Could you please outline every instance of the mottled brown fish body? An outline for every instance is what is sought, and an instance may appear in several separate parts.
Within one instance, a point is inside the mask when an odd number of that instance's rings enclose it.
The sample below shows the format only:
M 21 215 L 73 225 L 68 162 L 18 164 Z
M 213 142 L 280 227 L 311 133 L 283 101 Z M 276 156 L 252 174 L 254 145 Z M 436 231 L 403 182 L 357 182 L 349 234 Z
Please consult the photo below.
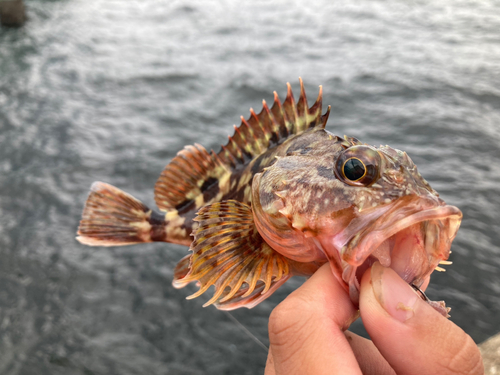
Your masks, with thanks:
M 461 222 L 461 211 L 457 208 L 446 204 L 421 176 L 407 154 L 387 146 L 372 147 L 350 137 L 340 138 L 324 129 L 329 113 L 321 115 L 322 91 L 312 106 L 308 106 L 301 80 L 301 95 L 296 103 L 289 85 L 286 100 L 282 103 L 276 94 L 271 109 L 264 101 L 262 111 L 243 120 L 227 144 L 217 153 L 208 151 L 200 145 L 186 146 L 165 168 L 155 186 L 155 200 L 162 213 L 154 212 L 133 197 L 110 185 L 99 183 L 93 185 L 82 216 L 78 239 L 84 244 L 108 246 L 155 241 L 163 241 L 190 245 L 191 252 L 179 262 L 175 270 L 174 287 L 182 287 L 194 281 L 201 287 L 191 298 L 201 295 L 213 285 L 215 289 L 214 295 L 205 305 L 214 304 L 220 309 L 251 308 L 269 296 L 293 275 L 311 276 L 324 262 L 329 262 L 333 273 L 350 294 L 353 303 L 358 304 L 359 281 L 364 271 L 375 261 L 392 268 L 409 284 L 419 287 L 440 264 L 447 264 L 451 243 Z M 447 311 L 443 303 L 432 303 L 434 307 L 446 316 Z
M 255 177 L 253 188 L 253 208 L 256 224 L 264 240 L 282 255 L 299 262 L 307 262 L 329 260 L 333 271 L 346 287 L 354 303 L 358 302 L 359 282 L 362 272 L 374 262 L 379 261 L 385 266 L 394 268 L 408 283 L 419 287 L 438 265 L 448 259 L 450 247 L 461 220 L 461 212 L 455 207 L 446 205 L 418 172 L 414 164 L 405 153 L 386 146 L 378 148 L 365 145 L 352 138 L 343 140 L 328 134 L 330 138 L 317 142 L 312 150 L 289 154 Z M 362 176 L 350 179 L 342 170 L 353 160 L 365 169 Z

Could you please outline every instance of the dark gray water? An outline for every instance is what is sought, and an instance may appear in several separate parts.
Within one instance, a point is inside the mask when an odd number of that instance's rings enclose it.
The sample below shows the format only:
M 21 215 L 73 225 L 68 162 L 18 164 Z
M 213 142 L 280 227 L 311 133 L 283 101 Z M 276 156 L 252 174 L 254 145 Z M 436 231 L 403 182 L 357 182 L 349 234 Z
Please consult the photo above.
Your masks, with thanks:
M 262 374 L 267 354 L 222 312 L 201 306 L 208 296 L 189 301 L 184 299 L 197 288 L 175 290 L 171 285 L 173 265 L 188 251 L 183 247 L 163 243 L 119 248 L 88 248 L 73 239 L 90 184 L 96 180 L 112 183 L 153 206 L 153 186 L 162 169 L 182 146 L 196 142 L 217 150 L 241 115 L 248 116 L 250 107 L 260 110 L 262 98 L 271 103 L 274 89 L 284 99 L 287 80 L 297 91 L 299 75 L 304 79 L 310 99 L 315 98 L 318 84 L 324 87 L 324 103 L 333 107 L 327 128 L 337 134 L 354 136 L 372 145 L 387 144 L 408 152 L 424 176 L 449 204 L 460 206 L 465 218 L 454 244 L 448 273 L 434 275 L 429 294 L 432 299 L 445 299 L 452 309 L 452 319 L 478 342 L 500 330 L 500 7 L 496 1 L 402 1 L 366 0 L 355 4 L 332 1 L 255 1 L 250 5 L 227 1 L 106 1 L 93 0 L 27 1 L 30 20 L 22 30 L 0 29 L 0 373 L 9 375 L 62 374 Z M 252 310 L 238 310 L 233 314 L 265 343 L 269 312 L 302 281 L 297 279 L 287 283 L 271 298 Z M 363 331 L 358 321 L 354 331 Z

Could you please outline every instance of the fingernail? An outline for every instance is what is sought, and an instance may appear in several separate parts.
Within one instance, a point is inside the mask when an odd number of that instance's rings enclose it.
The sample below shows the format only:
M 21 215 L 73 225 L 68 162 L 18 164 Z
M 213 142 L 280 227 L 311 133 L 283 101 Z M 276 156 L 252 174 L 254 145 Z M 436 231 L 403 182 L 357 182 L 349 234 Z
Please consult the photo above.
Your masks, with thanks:
M 388 314 L 399 321 L 404 322 L 414 316 L 415 312 L 414 308 L 420 297 L 415 292 L 396 272 L 389 268 L 383 267 L 379 262 L 375 262 L 371 269 L 371 278 L 374 294 L 379 303 Z

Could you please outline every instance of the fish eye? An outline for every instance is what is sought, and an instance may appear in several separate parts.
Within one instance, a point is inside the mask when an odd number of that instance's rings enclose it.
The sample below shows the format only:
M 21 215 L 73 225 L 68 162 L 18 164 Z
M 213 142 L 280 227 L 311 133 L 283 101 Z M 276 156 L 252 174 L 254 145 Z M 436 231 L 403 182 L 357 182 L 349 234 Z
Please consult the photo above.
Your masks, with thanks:
M 335 173 L 338 178 L 347 184 L 355 186 L 369 186 L 379 179 L 379 170 L 381 162 L 380 156 L 377 151 L 369 146 L 361 145 L 356 145 L 344 150 L 338 157 L 335 168 Z
M 363 162 L 359 158 L 352 157 L 344 162 L 342 169 L 343 175 L 349 180 L 354 182 L 359 180 L 363 178 L 366 174 L 366 168 Z

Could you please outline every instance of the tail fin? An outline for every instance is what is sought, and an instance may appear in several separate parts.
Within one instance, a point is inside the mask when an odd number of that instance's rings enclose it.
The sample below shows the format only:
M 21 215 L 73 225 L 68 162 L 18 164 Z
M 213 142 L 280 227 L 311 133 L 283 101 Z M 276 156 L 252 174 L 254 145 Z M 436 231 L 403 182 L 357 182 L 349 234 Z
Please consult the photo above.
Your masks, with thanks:
M 93 182 L 90 193 L 86 203 L 84 209 L 78 230 L 78 235 L 77 240 L 83 244 L 93 246 L 115 246 L 154 241 L 151 237 L 153 226 L 155 226 L 153 232 L 157 232 L 158 227 L 162 225 L 163 220 L 157 217 L 151 218 L 155 213 L 142 203 L 130 195 L 111 185 L 100 182 Z

